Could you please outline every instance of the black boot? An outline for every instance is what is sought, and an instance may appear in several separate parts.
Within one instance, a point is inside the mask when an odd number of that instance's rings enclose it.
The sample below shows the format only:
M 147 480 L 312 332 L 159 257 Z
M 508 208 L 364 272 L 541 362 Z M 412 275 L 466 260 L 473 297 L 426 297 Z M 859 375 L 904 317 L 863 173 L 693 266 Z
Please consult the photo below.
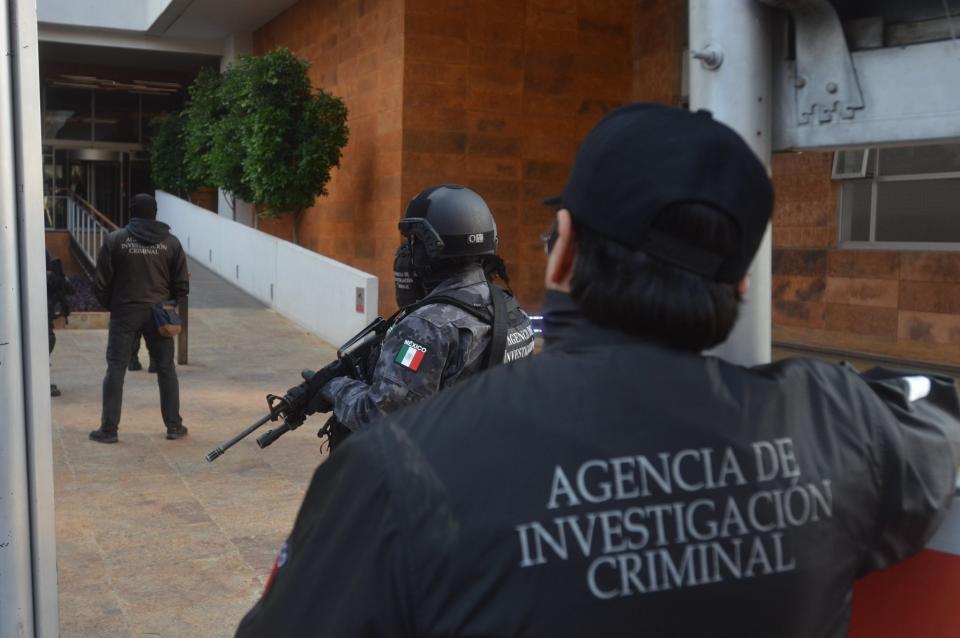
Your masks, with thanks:
M 138 359 L 132 359 L 128 365 L 128 371 L 137 371 L 142 370 L 142 366 Z
M 158 372 L 157 365 L 153 359 L 151 358 L 149 363 L 148 370 L 149 373 L 156 373 Z
M 101 443 L 117 443 L 118 441 L 117 431 L 106 431 L 102 429 L 98 429 L 90 432 L 89 435 L 89 439 Z
M 51 397 L 57 397 L 61 396 L 61 392 L 58 387 L 54 384 L 50 384 L 50 393 Z
M 167 432 L 166 437 L 167 440 L 174 440 L 182 438 L 186 436 L 188 432 L 187 428 L 181 424 L 174 428 L 167 428 Z

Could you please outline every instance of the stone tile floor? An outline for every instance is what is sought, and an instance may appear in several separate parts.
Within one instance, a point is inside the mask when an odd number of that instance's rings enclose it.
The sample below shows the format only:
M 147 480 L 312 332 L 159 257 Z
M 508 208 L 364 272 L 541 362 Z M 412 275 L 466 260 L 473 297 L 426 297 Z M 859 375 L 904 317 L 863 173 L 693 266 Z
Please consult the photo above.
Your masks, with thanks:
M 255 301 L 198 264 L 191 261 L 190 365 L 179 367 L 182 416 L 191 433 L 183 440 L 167 441 L 159 410 L 156 376 L 143 371 L 127 373 L 119 444 L 103 445 L 87 440 L 87 433 L 99 424 L 101 380 L 105 369 L 106 330 L 59 330 L 50 373 L 64 395 L 53 400 L 55 477 L 61 634 L 62 638 L 203 637 L 232 636 L 239 621 L 260 594 L 278 548 L 289 531 L 311 475 L 322 455 L 315 434 L 323 419 L 316 418 L 261 452 L 251 436 L 211 464 L 204 460 L 205 453 L 266 413 L 265 393 L 283 391 L 298 381 L 300 369 L 320 365 L 335 356 L 334 348 Z M 141 350 L 141 360 L 146 367 L 146 350 Z

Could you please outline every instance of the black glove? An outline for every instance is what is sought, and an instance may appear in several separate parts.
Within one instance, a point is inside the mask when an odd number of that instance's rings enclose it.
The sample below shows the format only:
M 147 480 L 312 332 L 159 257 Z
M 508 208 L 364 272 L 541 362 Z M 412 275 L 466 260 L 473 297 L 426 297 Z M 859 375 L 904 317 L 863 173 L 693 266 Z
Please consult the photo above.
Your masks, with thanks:
M 307 407 L 307 414 L 320 413 L 326 413 L 333 410 L 333 404 L 324 397 L 321 388 L 316 391 L 308 400 Z
M 300 373 L 305 382 L 289 389 L 283 398 L 289 406 L 291 412 L 298 412 L 304 417 L 318 412 L 323 413 L 330 412 L 333 408 L 332 404 L 323 397 L 322 392 L 323 386 L 317 387 L 311 387 L 311 380 L 314 376 L 315 372 L 311 370 L 304 370 Z

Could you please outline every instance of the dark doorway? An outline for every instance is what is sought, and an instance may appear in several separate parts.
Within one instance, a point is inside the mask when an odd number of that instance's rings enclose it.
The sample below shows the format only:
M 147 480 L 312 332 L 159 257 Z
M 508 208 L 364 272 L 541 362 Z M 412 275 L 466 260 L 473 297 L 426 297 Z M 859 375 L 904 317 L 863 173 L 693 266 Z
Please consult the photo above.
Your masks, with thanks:
M 87 181 L 90 204 L 120 226 L 122 223 L 121 215 L 125 207 L 122 204 L 123 192 L 121 161 L 95 161 L 93 162 L 84 162 L 84 168 L 88 176 Z

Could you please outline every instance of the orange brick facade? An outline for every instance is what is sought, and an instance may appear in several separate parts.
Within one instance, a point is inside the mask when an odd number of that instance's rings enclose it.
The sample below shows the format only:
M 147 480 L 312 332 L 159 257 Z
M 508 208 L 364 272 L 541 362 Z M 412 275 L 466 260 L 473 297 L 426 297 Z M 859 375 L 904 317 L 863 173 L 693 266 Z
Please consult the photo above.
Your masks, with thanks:
M 485 197 L 497 217 L 501 240 L 501 254 L 508 263 L 515 289 L 527 307 L 538 308 L 543 291 L 543 249 L 537 237 L 551 222 L 554 211 L 542 206 L 542 199 L 560 192 L 579 141 L 604 113 L 630 100 L 633 80 L 635 3 L 631 0 L 588 2 L 545 0 L 498 0 L 455 2 L 447 0 L 407 0 L 405 42 L 403 193 L 405 200 L 433 182 L 452 181 L 469 184 Z
M 913 251 L 850 250 L 838 248 L 838 185 L 831 178 L 832 153 L 777 154 L 772 165 L 778 201 L 774 216 L 774 256 L 773 301 L 774 339 L 787 343 L 950 364 L 960 364 L 960 253 Z
M 314 83 L 346 99 L 352 137 L 326 196 L 305 213 L 297 231 L 300 244 L 379 276 L 381 284 L 380 303 L 384 312 L 393 307 L 392 257 L 399 238 L 395 227 L 406 202 L 423 187 L 446 181 L 468 184 L 483 195 L 495 213 L 512 284 L 526 308 L 539 309 L 542 297 L 543 251 L 537 237 L 549 224 L 553 213 L 539 202 L 561 188 L 579 141 L 606 111 L 638 98 L 678 103 L 680 91 L 679 65 L 685 30 L 682 0 L 602 0 L 587 2 L 572 0 L 302 0 L 254 35 L 257 52 L 284 45 L 312 62 L 311 77 Z M 261 229 L 291 238 L 290 219 L 280 223 L 262 222 Z
M 380 307 L 386 311 L 393 306 L 392 255 L 400 238 L 396 226 L 401 204 L 401 156 L 404 35 L 404 0 L 302 0 L 255 33 L 254 43 L 257 53 L 284 46 L 311 62 L 310 77 L 313 84 L 345 99 L 349 112 L 350 138 L 339 167 L 327 187 L 330 195 L 318 199 L 316 205 L 303 214 L 297 229 L 297 241 L 305 247 L 378 276 L 380 283 Z M 279 222 L 260 220 L 261 229 L 292 240 L 290 216 Z

